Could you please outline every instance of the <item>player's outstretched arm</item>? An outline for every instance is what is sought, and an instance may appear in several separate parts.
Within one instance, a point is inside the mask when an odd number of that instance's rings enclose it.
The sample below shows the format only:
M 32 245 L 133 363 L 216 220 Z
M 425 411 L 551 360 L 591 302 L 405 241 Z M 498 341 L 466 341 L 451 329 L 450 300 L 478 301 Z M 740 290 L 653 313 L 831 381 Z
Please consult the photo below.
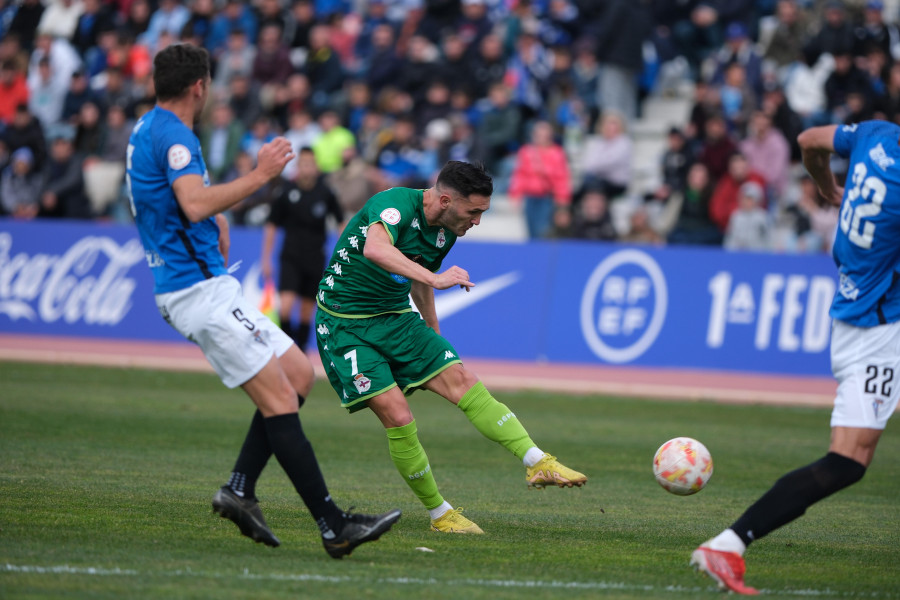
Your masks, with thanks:
M 436 289 L 445 289 L 458 285 L 468 288 L 474 286 L 465 270 L 454 266 L 440 274 L 436 274 L 409 259 L 392 244 L 390 238 L 382 223 L 373 223 L 368 228 L 363 252 L 365 257 L 383 269 L 390 273 L 403 276 L 413 281 L 419 282 Z
M 798 143 L 801 149 L 803 163 L 808 172 L 815 182 L 824 198 L 836 205 L 840 205 L 843 193 L 843 189 L 837 184 L 830 168 L 830 156 L 834 151 L 834 136 L 837 129 L 836 124 L 827 126 L 815 127 L 803 131 L 798 137 Z
M 261 188 L 280 174 L 287 163 L 294 158 L 290 143 L 282 136 L 264 145 L 258 153 L 257 166 L 249 173 L 231 182 L 205 187 L 202 176 L 195 174 L 187 174 L 180 177 L 173 183 L 173 189 L 180 206 L 190 222 L 198 222 L 226 210 Z

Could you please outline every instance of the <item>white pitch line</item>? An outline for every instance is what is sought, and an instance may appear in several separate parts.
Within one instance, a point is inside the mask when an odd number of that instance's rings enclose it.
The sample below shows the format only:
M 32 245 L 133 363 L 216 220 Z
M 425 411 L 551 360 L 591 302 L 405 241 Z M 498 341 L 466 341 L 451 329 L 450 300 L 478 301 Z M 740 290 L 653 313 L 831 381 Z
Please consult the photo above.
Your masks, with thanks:
M 248 579 L 264 581 L 317 582 L 334 584 L 375 583 L 382 584 L 426 586 L 547 589 L 604 590 L 688 594 L 714 591 L 713 587 L 658 586 L 599 581 L 573 582 L 529 580 L 467 579 L 449 579 L 397 577 L 371 578 L 309 574 L 250 573 L 246 568 L 242 572 L 230 573 L 195 571 L 189 569 L 172 571 L 142 572 L 132 569 L 89 567 L 18 565 L 6 563 L 0 572 L 101 576 L 166 576 L 223 579 Z M 898 598 L 898 594 L 875 592 L 870 593 L 842 592 L 828 589 L 782 590 L 760 589 L 762 595 L 783 595 L 804 597 L 851 598 L 872 598 L 885 599 Z

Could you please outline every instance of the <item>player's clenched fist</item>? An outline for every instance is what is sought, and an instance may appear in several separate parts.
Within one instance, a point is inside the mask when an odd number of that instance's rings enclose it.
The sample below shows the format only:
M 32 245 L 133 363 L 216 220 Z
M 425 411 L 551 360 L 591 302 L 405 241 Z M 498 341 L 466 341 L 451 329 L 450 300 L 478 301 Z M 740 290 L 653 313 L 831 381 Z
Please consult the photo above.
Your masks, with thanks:
M 283 169 L 294 157 L 290 142 L 285 137 L 278 137 L 263 145 L 259 151 L 257 157 L 257 169 L 270 179 L 280 175 Z
M 453 266 L 443 272 L 436 275 L 433 286 L 436 289 L 446 289 L 458 285 L 468 291 L 476 285 L 469 280 L 469 275 L 467 271 L 457 266 Z

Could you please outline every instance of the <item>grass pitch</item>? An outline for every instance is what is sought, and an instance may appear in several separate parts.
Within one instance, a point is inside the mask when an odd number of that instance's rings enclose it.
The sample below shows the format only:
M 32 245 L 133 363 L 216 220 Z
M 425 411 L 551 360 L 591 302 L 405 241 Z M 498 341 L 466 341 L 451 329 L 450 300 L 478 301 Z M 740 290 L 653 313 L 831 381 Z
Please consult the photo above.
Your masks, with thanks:
M 686 568 L 691 549 L 726 526 L 784 472 L 819 458 L 827 448 L 829 410 L 566 396 L 543 393 L 496 394 L 515 411 L 540 446 L 590 477 L 584 489 L 526 490 L 523 467 L 503 449 L 483 439 L 458 410 L 435 396 L 420 392 L 410 398 L 421 436 L 443 494 L 488 532 L 483 536 L 444 536 L 429 532 L 427 515 L 392 467 L 381 425 L 371 413 L 345 415 L 327 385 L 318 383 L 300 414 L 338 505 L 370 513 L 400 506 L 405 516 L 379 542 L 362 546 L 341 562 L 326 556 L 316 528 L 274 458 L 257 486 L 263 509 L 282 546 L 272 550 L 241 536 L 233 524 L 212 514 L 209 500 L 229 474 L 253 410 L 242 391 L 227 391 L 213 375 L 0 363 L 0 598 L 354 598 L 502 599 L 507 598 L 717 598 L 712 583 Z M 898 598 L 897 567 L 900 556 L 900 441 L 890 425 L 864 481 L 813 507 L 805 517 L 755 544 L 748 553 L 748 581 L 772 597 Z M 712 452 L 716 469 L 708 488 L 691 498 L 669 495 L 653 481 L 650 463 L 661 442 L 679 435 L 699 438 Z

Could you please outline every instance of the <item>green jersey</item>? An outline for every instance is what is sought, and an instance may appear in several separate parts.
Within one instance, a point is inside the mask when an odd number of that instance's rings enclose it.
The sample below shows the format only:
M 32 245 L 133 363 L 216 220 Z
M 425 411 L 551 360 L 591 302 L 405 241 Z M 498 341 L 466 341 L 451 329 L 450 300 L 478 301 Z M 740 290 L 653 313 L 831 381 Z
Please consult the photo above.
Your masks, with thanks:
M 406 188 L 391 188 L 372 197 L 347 225 L 338 240 L 318 288 L 317 302 L 320 309 L 339 317 L 364 318 L 386 313 L 400 313 L 412 310 L 409 299 L 411 283 L 406 277 L 390 273 L 366 258 L 363 253 L 369 225 L 380 223 L 384 226 L 393 245 L 408 258 L 434 272 L 438 271 L 444 258 L 455 243 L 457 236 L 441 227 L 429 226 L 425 218 L 423 205 L 424 191 Z

